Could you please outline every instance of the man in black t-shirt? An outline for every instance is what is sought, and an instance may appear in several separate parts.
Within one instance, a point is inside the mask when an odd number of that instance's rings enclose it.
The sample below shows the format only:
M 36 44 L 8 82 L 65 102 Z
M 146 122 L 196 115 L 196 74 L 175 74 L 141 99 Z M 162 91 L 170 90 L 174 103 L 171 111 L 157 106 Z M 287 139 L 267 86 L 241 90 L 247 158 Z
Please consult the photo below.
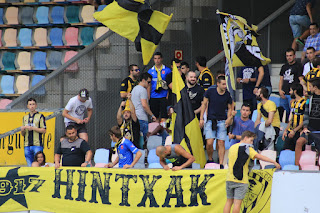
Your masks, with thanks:
M 189 71 L 186 76 L 187 91 L 191 102 L 192 108 L 196 116 L 200 119 L 201 104 L 203 99 L 204 91 L 203 87 L 202 87 L 198 84 L 197 83 L 197 79 L 195 71 Z
M 135 64 L 131 64 L 129 67 L 129 76 L 127 77 L 121 82 L 120 95 L 122 99 L 122 100 L 126 100 L 128 94 L 131 93 L 132 89 L 137 85 L 139 84 L 138 79 L 140 75 L 140 71 L 139 67 Z
M 122 137 L 123 137 L 131 141 L 136 147 L 141 148 L 143 148 L 139 146 L 140 136 L 140 126 L 135 112 L 135 108 L 132 102 L 131 97 L 131 93 L 127 94 L 128 100 L 126 101 L 122 101 L 118 110 L 117 115 L 117 121 L 119 128 L 120 128 Z
M 227 127 L 231 125 L 232 121 L 232 108 L 233 102 L 230 94 L 227 90 L 227 86 L 225 76 L 220 76 L 217 80 L 217 87 L 210 86 L 205 93 L 201 108 L 200 121 L 200 128 L 204 128 L 204 113 L 207 109 L 207 121 L 205 125 L 204 131 L 206 140 L 206 148 L 208 156 L 208 163 L 213 163 L 213 143 L 216 137 L 217 141 L 217 147 L 219 159 L 220 167 L 223 168 L 223 163 L 225 152 L 225 141 L 227 134 Z M 225 112 L 228 110 L 228 113 Z
M 287 63 L 282 66 L 280 73 L 279 89 L 280 101 L 280 106 L 282 106 L 286 112 L 286 120 L 287 122 L 289 117 L 290 111 L 290 104 L 291 98 L 289 93 L 290 89 L 290 85 L 295 83 L 299 83 L 304 80 L 303 79 L 303 67 L 301 63 L 297 61 L 296 60 L 295 52 L 292 48 L 288 48 L 286 51 L 286 57 Z
M 90 147 L 86 141 L 82 139 L 77 136 L 77 131 L 73 125 L 70 125 L 66 127 L 66 135 L 67 137 L 62 139 L 57 148 L 56 153 L 54 158 L 55 162 L 55 167 L 56 169 L 60 167 L 60 160 L 62 154 L 62 166 L 77 166 L 86 167 L 90 162 L 92 158 L 93 153 L 90 149 Z
M 168 87 L 168 93 L 167 106 L 173 106 L 174 103 L 172 95 L 172 82 L 173 78 L 172 80 L 173 73 L 171 72 L 167 75 L 166 80 Z M 173 69 L 172 66 L 173 61 L 175 62 L 178 70 L 182 78 L 183 82 L 185 82 L 185 75 L 182 73 L 181 68 L 181 61 L 179 59 L 175 58 L 173 60 L 172 58 L 171 65 L 171 69 Z

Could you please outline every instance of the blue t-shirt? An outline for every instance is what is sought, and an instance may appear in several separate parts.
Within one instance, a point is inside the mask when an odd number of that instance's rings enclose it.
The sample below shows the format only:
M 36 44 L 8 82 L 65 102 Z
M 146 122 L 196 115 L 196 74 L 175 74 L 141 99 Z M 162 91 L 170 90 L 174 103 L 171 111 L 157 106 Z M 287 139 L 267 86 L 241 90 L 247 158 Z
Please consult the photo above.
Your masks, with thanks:
M 134 145 L 130 140 L 123 138 L 121 143 L 118 145 L 117 150 L 119 158 L 119 168 L 121 168 L 125 165 L 127 164 L 130 165 L 133 161 L 133 154 L 136 154 L 139 150 L 138 148 L 134 146 Z
M 256 67 L 242 67 L 240 71 L 236 74 L 238 74 L 237 77 L 240 78 L 245 79 L 256 78 L 257 80 L 258 76 L 258 73 L 255 68 Z M 243 94 L 243 100 L 248 100 L 254 98 L 255 96 L 253 93 L 253 91 L 255 87 L 255 82 L 250 82 L 246 84 L 244 83 L 242 84 Z
M 218 94 L 217 89 L 216 87 L 210 86 L 206 92 L 205 91 L 204 97 L 208 98 L 209 99 L 208 114 L 208 120 L 216 119 L 217 120 L 226 120 L 227 116 L 226 111 L 228 108 L 228 104 L 232 104 L 232 99 L 229 92 L 228 93 L 227 89 L 223 95 Z
M 167 97 L 167 94 L 168 90 L 166 90 L 162 89 L 162 90 L 158 92 L 156 91 L 157 79 L 157 72 L 155 68 L 155 66 L 152 67 L 152 68 L 148 70 L 148 73 L 152 75 L 151 87 L 151 91 L 150 98 L 162 98 Z M 162 65 L 161 76 L 162 80 L 164 80 L 165 81 L 168 74 L 171 73 L 171 69 L 167 67 L 164 65 Z
M 254 132 L 254 122 L 250 119 L 246 120 L 248 121 L 243 121 L 240 116 L 235 116 L 237 117 L 234 117 L 233 127 L 232 134 L 235 135 L 242 135 L 243 132 L 247 130 L 253 132 Z M 230 141 L 231 145 L 233 145 L 241 141 L 235 139 L 231 139 Z

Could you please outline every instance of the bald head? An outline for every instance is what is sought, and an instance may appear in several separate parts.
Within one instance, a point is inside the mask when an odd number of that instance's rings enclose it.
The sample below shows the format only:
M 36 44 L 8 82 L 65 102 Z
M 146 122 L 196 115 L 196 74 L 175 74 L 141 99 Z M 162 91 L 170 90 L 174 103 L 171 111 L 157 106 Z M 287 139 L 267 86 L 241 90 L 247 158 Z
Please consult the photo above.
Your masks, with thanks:
M 164 156 L 166 151 L 166 150 L 165 146 L 158 146 L 156 149 L 156 155 L 160 157 Z

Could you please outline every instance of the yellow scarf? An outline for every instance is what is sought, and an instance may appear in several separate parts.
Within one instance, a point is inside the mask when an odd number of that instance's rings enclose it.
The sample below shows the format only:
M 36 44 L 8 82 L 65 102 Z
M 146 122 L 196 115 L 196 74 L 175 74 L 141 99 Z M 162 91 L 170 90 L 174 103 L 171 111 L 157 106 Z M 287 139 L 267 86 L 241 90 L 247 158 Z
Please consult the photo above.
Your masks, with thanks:
M 160 90 L 158 89 L 162 88 L 162 84 L 161 83 L 162 79 L 161 75 L 162 67 L 164 65 L 162 65 L 160 70 L 157 69 L 156 65 L 154 66 L 157 72 L 157 79 L 156 90 Z
M 114 151 L 118 150 L 117 149 L 117 148 L 122 141 L 123 138 L 120 138 L 118 142 L 115 144 Z

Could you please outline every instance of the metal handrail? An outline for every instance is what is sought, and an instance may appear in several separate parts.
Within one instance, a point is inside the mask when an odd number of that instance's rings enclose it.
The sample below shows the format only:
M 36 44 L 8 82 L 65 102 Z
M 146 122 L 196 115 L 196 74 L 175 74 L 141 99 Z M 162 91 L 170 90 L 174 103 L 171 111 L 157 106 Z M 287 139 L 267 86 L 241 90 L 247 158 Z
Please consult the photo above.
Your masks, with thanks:
M 268 26 L 271 22 L 288 9 L 295 3 L 295 0 L 291 0 L 289 1 L 274 12 L 257 25 L 258 27 L 258 31 L 263 29 L 264 27 Z M 207 62 L 207 66 L 210 67 L 214 66 L 215 64 L 221 60 L 224 56 L 224 51 L 222 51 Z
M 68 67 L 75 62 L 85 55 L 93 49 L 100 43 L 109 37 L 114 33 L 113 31 L 109 30 L 109 31 L 101 36 L 88 46 L 87 47 L 83 49 L 77 54 L 61 66 L 58 69 L 51 73 L 45 78 L 38 83 L 38 84 L 31 88 L 20 96 L 12 101 L 11 103 L 6 106 L 6 109 L 13 109 L 11 108 L 19 103 L 31 94 L 36 90 L 52 79 L 59 75 L 62 72 Z

